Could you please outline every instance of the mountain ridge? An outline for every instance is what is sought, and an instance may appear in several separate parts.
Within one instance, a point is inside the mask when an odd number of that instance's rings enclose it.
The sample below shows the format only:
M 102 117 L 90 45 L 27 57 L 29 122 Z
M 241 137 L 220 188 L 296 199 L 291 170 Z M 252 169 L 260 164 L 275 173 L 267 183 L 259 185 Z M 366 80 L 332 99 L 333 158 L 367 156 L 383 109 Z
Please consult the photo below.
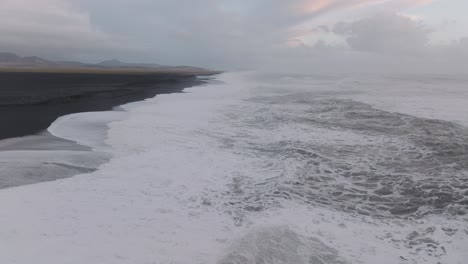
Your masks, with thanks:
M 190 66 L 172 66 L 150 63 L 130 63 L 121 61 L 117 59 L 112 59 L 93 64 L 94 63 L 84 63 L 77 61 L 56 61 L 44 59 L 36 56 L 20 56 L 14 53 L 6 52 L 0 52 L 0 69 L 74 69 L 83 69 L 106 70 L 179 70 L 181 69 L 195 71 L 202 71 L 207 70 L 203 68 Z

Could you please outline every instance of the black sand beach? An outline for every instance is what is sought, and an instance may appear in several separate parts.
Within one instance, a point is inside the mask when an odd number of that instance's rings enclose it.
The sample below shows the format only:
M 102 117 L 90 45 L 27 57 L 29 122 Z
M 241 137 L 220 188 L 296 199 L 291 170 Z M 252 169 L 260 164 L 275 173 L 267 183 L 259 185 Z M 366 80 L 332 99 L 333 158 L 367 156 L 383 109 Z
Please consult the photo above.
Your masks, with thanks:
M 196 76 L 203 75 L 208 75 L 212 73 L 170 72 L 159 72 L 155 73 L 139 72 L 109 72 L 73 72 L 15 71 L 5 72 L 0 69 L 0 189 L 66 178 L 79 174 L 93 171 L 109 159 L 109 154 L 93 150 L 89 147 L 83 146 L 71 141 L 53 136 L 46 130 L 58 117 L 72 113 L 109 110 L 116 106 L 135 101 L 139 101 L 159 94 L 180 92 L 185 88 L 204 82 Z
M 156 73 L 126 72 L 30 72 L 13 71 L 9 72 L 1 71 L 0 76 L 0 124 L 2 124 L 0 131 L 0 139 L 29 135 L 34 134 L 46 129 L 56 119 L 61 116 L 77 112 L 100 111 L 109 110 L 116 106 L 153 97 L 158 94 L 180 92 L 185 88 L 201 83 L 194 73 L 186 73 L 160 72 Z

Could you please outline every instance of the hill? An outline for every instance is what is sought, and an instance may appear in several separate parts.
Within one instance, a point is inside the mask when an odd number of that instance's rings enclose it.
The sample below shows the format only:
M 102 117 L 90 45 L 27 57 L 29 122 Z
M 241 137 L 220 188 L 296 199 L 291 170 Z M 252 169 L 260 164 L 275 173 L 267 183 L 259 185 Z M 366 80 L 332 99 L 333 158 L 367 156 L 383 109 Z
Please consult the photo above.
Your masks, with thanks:
M 189 66 L 169 66 L 157 64 L 143 63 L 131 63 L 123 62 L 117 59 L 107 60 L 95 64 L 85 63 L 74 61 L 56 61 L 44 59 L 36 56 L 23 57 L 13 53 L 4 52 L 0 52 L 0 71 L 36 71 L 45 72 L 49 71 L 56 72 L 80 72 L 84 73 L 88 72 L 99 73 L 135 73 L 158 72 L 169 72 L 212 73 L 214 72 L 202 68 Z

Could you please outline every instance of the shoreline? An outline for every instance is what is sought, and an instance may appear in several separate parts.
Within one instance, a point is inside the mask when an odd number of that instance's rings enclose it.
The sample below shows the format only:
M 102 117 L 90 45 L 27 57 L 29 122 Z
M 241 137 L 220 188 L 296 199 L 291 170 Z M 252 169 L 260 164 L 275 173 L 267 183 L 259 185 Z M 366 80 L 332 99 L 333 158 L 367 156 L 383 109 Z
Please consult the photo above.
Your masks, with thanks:
M 196 76 L 189 73 L 183 74 L 164 73 L 152 74 L 119 74 L 75 73 L 4 72 L 0 72 L 0 123 L 5 124 L 0 131 L 0 140 L 10 138 L 33 135 L 45 130 L 59 117 L 74 113 L 112 110 L 113 107 L 154 97 L 158 94 L 180 92 L 185 88 L 203 84 L 202 80 Z
M 69 129 L 75 130 L 80 134 L 93 140 L 97 138 L 102 141 L 112 119 L 99 119 L 119 112 L 118 107 L 129 103 L 143 101 L 161 94 L 180 93 L 186 88 L 201 85 L 207 81 L 195 76 L 182 77 L 164 76 L 169 79 L 144 87 L 130 87 L 123 93 L 117 88 L 122 87 L 115 85 L 103 92 L 101 91 L 71 98 L 63 97 L 56 100 L 27 105 L 0 106 L 0 122 L 11 125 L 1 127 L 0 133 L 0 185 L 0 189 L 4 189 L 68 178 L 84 173 L 89 173 L 95 171 L 102 165 L 110 160 L 111 154 L 102 147 L 96 146 L 64 137 L 50 129 L 58 124 L 62 129 L 71 123 L 63 122 L 63 116 L 79 116 L 82 120 L 78 127 L 73 126 Z M 97 123 L 100 127 L 95 127 Z M 107 145 L 102 142 L 102 146 Z
M 47 131 L 38 134 L 21 137 L 9 138 L 0 140 L 0 152 L 13 151 L 40 151 L 53 150 L 76 151 L 91 151 L 92 149 L 87 146 L 81 145 L 75 142 L 55 136 Z

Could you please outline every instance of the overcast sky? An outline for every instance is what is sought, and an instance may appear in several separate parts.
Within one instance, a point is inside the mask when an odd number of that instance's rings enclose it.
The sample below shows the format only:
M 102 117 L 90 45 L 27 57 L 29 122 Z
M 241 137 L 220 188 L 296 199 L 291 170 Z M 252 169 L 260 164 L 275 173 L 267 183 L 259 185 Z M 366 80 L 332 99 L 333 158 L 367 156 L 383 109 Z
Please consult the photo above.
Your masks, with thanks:
M 94 62 L 111 58 L 135 62 L 151 62 L 176 65 L 193 65 L 224 69 L 281 67 L 300 70 L 349 70 L 353 69 L 372 70 L 378 69 L 391 70 L 411 69 L 415 71 L 462 70 L 468 68 L 468 1 L 464 0 L 0 0 L 0 51 L 9 51 L 27 55 L 36 55 L 54 59 Z

